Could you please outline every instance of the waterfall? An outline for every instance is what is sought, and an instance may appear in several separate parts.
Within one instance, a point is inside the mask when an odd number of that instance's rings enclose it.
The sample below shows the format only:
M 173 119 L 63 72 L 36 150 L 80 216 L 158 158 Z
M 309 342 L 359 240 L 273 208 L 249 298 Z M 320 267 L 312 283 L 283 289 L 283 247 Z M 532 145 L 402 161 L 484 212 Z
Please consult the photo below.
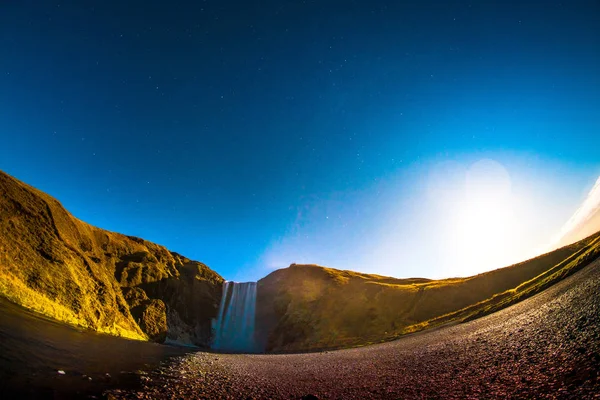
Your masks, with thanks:
M 226 281 L 223 287 L 223 292 L 219 308 L 218 318 L 213 326 L 214 330 L 214 334 L 212 344 L 212 348 L 218 350 L 241 352 L 256 352 L 256 345 L 254 336 L 255 326 L 256 296 L 257 282 L 248 282 L 242 283 Z

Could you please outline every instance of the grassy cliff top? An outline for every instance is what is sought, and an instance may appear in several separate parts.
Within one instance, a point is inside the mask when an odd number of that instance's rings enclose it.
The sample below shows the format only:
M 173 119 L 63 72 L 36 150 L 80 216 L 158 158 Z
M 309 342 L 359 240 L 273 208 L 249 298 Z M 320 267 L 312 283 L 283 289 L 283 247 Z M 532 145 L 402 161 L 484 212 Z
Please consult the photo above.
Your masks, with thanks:
M 386 340 L 441 324 L 481 316 L 533 294 L 580 268 L 596 256 L 600 243 L 597 235 L 554 251 L 517 264 L 469 277 L 434 280 L 422 278 L 402 279 L 335 269 L 316 265 L 293 264 L 287 268 L 275 271 L 259 281 L 257 312 L 259 330 L 257 335 L 268 351 L 301 351 L 361 345 Z

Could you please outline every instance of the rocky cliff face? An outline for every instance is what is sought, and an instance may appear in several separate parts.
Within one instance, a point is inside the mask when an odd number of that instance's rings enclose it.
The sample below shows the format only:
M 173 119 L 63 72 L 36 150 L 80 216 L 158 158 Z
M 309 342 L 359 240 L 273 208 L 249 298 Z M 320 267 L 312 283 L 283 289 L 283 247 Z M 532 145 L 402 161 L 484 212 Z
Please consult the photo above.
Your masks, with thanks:
M 211 318 L 216 317 L 221 294 L 223 278 L 202 263 L 190 260 L 161 246 L 141 239 L 96 228 L 77 219 L 67 212 L 57 200 L 19 181 L 0 171 L 0 295 L 14 302 L 55 319 L 101 332 L 137 339 L 147 339 L 161 342 L 167 339 L 200 346 L 209 346 L 211 332 Z

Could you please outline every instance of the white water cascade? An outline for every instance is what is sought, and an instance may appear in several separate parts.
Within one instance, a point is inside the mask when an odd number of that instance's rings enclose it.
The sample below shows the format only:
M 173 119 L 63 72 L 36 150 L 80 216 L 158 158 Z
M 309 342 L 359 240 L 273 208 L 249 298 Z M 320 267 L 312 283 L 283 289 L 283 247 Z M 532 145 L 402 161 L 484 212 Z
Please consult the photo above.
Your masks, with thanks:
M 216 350 L 239 352 L 256 352 L 256 345 L 254 336 L 255 328 L 256 297 L 257 289 L 257 282 L 251 282 L 237 283 L 239 282 L 226 281 L 224 283 L 222 296 L 219 309 L 218 318 L 213 326 L 214 330 L 214 335 L 212 343 L 212 348 Z

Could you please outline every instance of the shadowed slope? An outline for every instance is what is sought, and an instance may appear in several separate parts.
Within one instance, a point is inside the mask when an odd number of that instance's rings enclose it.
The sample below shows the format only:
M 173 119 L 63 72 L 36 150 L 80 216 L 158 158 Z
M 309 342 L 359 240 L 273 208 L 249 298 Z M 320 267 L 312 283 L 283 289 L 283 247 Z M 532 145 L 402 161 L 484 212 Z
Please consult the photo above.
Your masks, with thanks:
M 161 341 L 167 338 L 200 345 L 208 345 L 210 337 L 210 319 L 216 315 L 221 292 L 222 278 L 202 263 L 189 260 L 158 245 L 144 240 L 96 228 L 73 217 L 52 197 L 0 171 L 0 295 L 16 303 L 60 321 L 123 337 Z

